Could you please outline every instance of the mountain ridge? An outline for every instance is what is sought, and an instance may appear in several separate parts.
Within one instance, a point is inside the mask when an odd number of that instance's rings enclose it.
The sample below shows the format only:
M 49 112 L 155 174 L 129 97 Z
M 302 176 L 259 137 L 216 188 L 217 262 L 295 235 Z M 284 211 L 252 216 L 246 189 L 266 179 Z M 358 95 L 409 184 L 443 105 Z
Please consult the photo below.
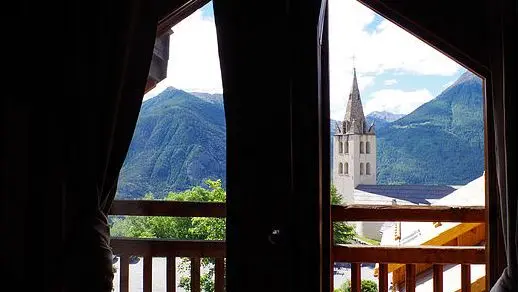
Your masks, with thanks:
M 131 144 L 120 174 L 117 196 L 124 199 L 139 198 L 150 192 L 159 198 L 171 191 L 180 191 L 202 184 L 205 179 L 222 179 L 225 186 L 226 141 L 225 120 L 222 94 L 191 93 L 170 87 L 156 96 L 143 102 Z M 368 123 L 375 121 L 377 137 L 377 184 L 435 184 L 462 185 L 481 175 L 483 171 L 483 101 L 481 80 L 470 73 L 466 73 L 434 99 L 420 106 L 410 114 L 391 121 L 384 120 L 384 118 L 395 119 L 392 115 L 370 115 L 366 117 Z M 335 121 L 330 120 L 330 138 L 332 142 L 335 129 Z
M 378 183 L 384 184 L 405 183 L 409 184 L 413 183 L 426 184 L 436 183 L 443 184 L 465 184 L 482 174 L 484 167 L 483 109 L 482 80 L 469 72 L 465 72 L 458 80 L 432 100 L 422 105 L 409 114 L 380 129 L 377 133 L 377 174 Z

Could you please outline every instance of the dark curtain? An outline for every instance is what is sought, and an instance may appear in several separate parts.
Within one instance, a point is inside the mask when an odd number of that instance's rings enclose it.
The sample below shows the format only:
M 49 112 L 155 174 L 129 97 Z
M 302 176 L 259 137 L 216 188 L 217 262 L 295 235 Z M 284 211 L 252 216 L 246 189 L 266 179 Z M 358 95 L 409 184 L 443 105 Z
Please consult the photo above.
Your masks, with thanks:
M 35 152 L 45 160 L 38 168 L 38 172 L 46 176 L 44 184 L 39 187 L 45 198 L 45 218 L 44 268 L 45 286 L 50 291 L 111 291 L 113 277 L 107 213 L 114 198 L 120 169 L 124 161 L 133 133 L 142 101 L 152 56 L 156 33 L 158 10 L 153 0 L 116 0 L 112 1 L 68 1 L 65 10 L 49 15 L 66 19 L 60 25 L 59 44 L 54 47 L 65 59 L 62 73 L 56 77 L 56 85 L 50 97 L 39 111 L 39 118 L 32 121 L 36 136 L 43 136 Z
M 499 43 L 495 45 L 496 50 L 491 55 L 493 99 L 493 117 L 495 140 L 495 148 L 497 185 L 499 204 L 499 213 L 502 224 L 502 231 L 504 242 L 504 251 L 506 255 L 506 267 L 498 280 L 491 289 L 492 292 L 509 291 L 518 291 L 517 280 L 517 255 L 517 209 L 518 205 L 516 172 L 517 168 L 517 123 L 517 102 L 518 98 L 517 85 L 517 54 L 518 50 L 517 43 L 517 1 L 503 1 L 496 5 L 499 9 L 500 30 L 496 32 Z
M 319 100 L 321 81 L 319 62 L 327 60 L 320 55 L 322 23 L 325 4 L 320 1 L 267 1 L 213 0 L 223 86 L 227 131 L 227 211 L 226 230 L 227 258 L 226 291 L 330 291 L 330 253 L 329 212 L 325 223 L 322 205 L 330 207 L 325 197 L 329 197 L 329 165 L 320 163 L 323 156 L 328 161 L 328 145 L 329 138 L 328 103 Z M 261 260 L 250 261 L 250 250 L 254 250 L 254 257 Z M 266 187 L 257 187 L 259 177 Z

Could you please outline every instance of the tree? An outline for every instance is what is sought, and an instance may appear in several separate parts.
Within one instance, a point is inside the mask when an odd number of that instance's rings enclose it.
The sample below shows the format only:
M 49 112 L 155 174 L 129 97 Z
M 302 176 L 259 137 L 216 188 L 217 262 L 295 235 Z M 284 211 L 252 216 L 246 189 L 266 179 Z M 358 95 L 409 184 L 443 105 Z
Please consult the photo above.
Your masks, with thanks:
M 167 217 L 158 216 L 150 217 L 127 216 L 127 217 L 114 219 L 111 228 L 111 232 L 112 236 L 147 238 L 163 238 L 185 240 L 225 240 L 225 218 L 189 218 Z M 200 186 L 185 191 L 176 193 L 172 192 L 167 195 L 163 200 L 182 201 L 215 202 L 225 202 L 226 196 L 225 191 L 222 187 L 221 180 L 206 180 L 207 189 Z M 214 259 L 202 258 L 201 265 L 209 272 L 202 274 L 200 280 L 202 290 L 206 292 L 214 292 Z M 190 282 L 189 277 L 182 277 L 180 280 L 180 285 L 185 291 L 190 291 Z M 179 269 L 185 272 L 189 271 L 189 259 L 183 257 Z M 153 194 L 145 194 L 144 199 L 149 200 L 154 200 Z
M 378 288 L 376 282 L 372 280 L 362 280 L 361 283 L 361 292 L 378 292 Z M 342 284 L 340 288 L 334 290 L 334 292 L 351 292 L 351 282 L 352 281 L 348 280 Z
M 111 232 L 112 236 L 143 238 L 162 238 L 184 240 L 225 240 L 225 218 L 184 218 L 155 216 L 151 217 L 127 216 L 113 219 L 111 227 Z M 215 202 L 226 202 L 226 193 L 222 186 L 221 180 L 206 180 L 207 188 L 197 186 L 182 192 L 171 192 L 163 200 L 182 201 Z M 354 228 L 344 222 L 334 222 L 334 243 L 350 243 L 355 234 Z M 214 291 L 214 259 L 202 258 L 201 265 L 209 272 L 202 275 L 200 280 L 203 291 L 210 292 Z M 336 189 L 332 186 L 330 195 L 332 204 L 339 204 L 343 201 Z M 180 286 L 190 292 L 190 282 L 188 277 L 184 277 L 180 279 Z M 189 259 L 185 258 L 181 262 L 180 269 L 185 272 L 189 272 Z M 148 193 L 143 198 L 147 200 L 154 200 L 153 194 Z
M 333 232 L 334 244 L 345 244 L 350 243 L 356 234 L 353 226 L 350 225 L 345 222 L 333 222 Z M 332 183 L 330 191 L 331 197 L 331 205 L 340 205 L 342 202 L 342 195 L 338 194 L 337 190 Z

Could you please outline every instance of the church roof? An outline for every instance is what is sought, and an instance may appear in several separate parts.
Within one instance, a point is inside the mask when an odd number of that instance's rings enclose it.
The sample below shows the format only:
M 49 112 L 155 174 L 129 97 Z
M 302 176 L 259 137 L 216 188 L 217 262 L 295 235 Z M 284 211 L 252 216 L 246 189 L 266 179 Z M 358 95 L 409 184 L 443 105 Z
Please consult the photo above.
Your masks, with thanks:
M 343 133 L 347 133 L 362 134 L 368 133 L 372 128 L 368 129 L 363 111 L 363 108 L 360 96 L 355 67 L 354 72 L 353 81 L 347 104 L 346 112 L 344 117 L 343 126 Z
M 391 205 L 394 199 L 398 205 L 423 204 L 430 205 L 446 196 L 456 190 L 455 187 L 447 185 L 358 185 L 354 191 L 354 200 L 355 204 L 366 204 Z

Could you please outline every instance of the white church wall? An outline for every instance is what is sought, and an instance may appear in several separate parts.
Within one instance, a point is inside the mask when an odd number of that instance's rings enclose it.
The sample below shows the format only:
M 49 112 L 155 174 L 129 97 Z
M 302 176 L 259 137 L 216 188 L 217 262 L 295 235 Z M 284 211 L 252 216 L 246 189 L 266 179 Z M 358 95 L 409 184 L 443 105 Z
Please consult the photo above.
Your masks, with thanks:
M 339 193 L 343 199 L 343 204 L 353 204 L 353 192 L 355 180 L 355 174 L 358 170 L 352 163 L 354 154 L 353 145 L 351 140 L 351 136 L 345 135 L 336 135 L 334 138 L 334 150 L 333 183 Z M 340 173 L 339 168 L 340 164 L 342 164 L 342 173 Z M 341 152 L 340 149 L 341 142 L 343 147 Z M 346 153 L 346 147 L 348 150 Z
M 376 139 L 375 135 L 360 135 L 357 143 L 359 148 L 360 148 L 360 142 L 364 143 L 363 144 L 363 151 L 361 151 L 365 153 L 360 153 L 360 149 L 359 150 L 358 158 L 356 160 L 360 169 L 360 163 L 363 163 L 364 168 L 364 172 L 361 176 L 359 170 L 359 176 L 357 181 L 357 185 L 360 184 L 370 184 L 368 185 L 376 184 Z M 366 146 L 369 142 L 370 153 L 366 153 Z M 370 173 L 369 175 L 367 171 L 367 166 L 369 162 Z

